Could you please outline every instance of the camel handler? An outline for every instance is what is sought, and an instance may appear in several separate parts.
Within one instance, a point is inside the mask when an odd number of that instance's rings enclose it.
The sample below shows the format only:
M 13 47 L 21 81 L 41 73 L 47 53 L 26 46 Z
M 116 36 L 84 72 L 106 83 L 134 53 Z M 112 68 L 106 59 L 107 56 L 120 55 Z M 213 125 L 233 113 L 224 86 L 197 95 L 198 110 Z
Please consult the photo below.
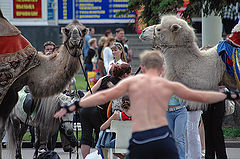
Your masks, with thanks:
M 115 86 L 111 88 L 83 98 L 80 102 L 76 101 L 75 104 L 68 107 L 66 106 L 56 113 L 54 117 L 57 118 L 61 117 L 68 112 L 74 111 L 80 107 L 89 107 L 95 105 L 106 103 L 106 102 L 124 95 L 127 91 L 130 98 L 132 115 L 132 138 L 130 139 L 129 152 L 128 157 L 131 159 L 149 159 L 158 158 L 177 159 L 179 158 L 176 146 L 170 130 L 168 127 L 168 123 L 166 117 L 166 112 L 168 108 L 168 104 L 170 97 L 174 94 L 180 98 L 205 103 L 214 103 L 226 99 L 231 99 L 233 100 L 239 98 L 239 94 L 236 92 L 224 92 L 224 93 L 209 91 L 202 91 L 190 89 L 180 83 L 166 80 L 160 76 L 163 72 L 163 59 L 162 54 L 158 51 L 146 51 L 140 55 L 141 67 L 143 73 L 135 76 L 129 77 L 121 81 Z

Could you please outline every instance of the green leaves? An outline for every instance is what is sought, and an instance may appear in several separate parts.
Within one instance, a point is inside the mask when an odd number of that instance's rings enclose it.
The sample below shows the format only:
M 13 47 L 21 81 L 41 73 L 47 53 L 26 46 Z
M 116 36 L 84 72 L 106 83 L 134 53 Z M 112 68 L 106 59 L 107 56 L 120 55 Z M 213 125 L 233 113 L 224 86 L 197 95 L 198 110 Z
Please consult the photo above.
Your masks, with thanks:
M 135 10 L 137 9 L 141 9 L 144 5 L 144 11 L 143 9 L 142 14 L 140 17 L 146 24 L 155 24 L 159 23 L 159 16 L 162 14 L 175 14 L 177 13 L 177 9 L 181 8 L 182 5 L 183 7 L 184 1 L 182 0 L 129 0 L 129 4 L 128 8 L 124 13 L 124 14 L 137 11 Z M 192 15 L 196 14 L 200 14 L 202 9 L 205 16 L 206 16 L 212 13 L 222 15 L 222 8 L 231 4 L 236 4 L 237 0 L 190 0 L 190 2 L 187 6 L 187 8 L 182 14 L 182 15 L 186 20 L 186 18 L 190 18 L 191 20 Z

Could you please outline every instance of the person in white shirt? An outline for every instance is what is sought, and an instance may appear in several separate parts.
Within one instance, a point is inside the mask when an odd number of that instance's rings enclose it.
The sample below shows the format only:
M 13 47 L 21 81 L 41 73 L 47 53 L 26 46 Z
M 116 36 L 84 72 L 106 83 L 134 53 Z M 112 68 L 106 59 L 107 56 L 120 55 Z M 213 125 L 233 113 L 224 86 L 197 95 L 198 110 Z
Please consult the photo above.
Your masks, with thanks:
M 102 50 L 102 55 L 104 63 L 105 70 L 108 71 L 108 68 L 109 64 L 113 59 L 112 51 L 110 47 L 111 45 L 112 47 L 112 44 L 116 41 L 115 38 L 111 37 L 109 37 L 104 45 L 103 52 Z
M 124 49 L 121 43 L 117 42 L 115 42 L 111 47 L 113 58 L 113 59 L 109 64 L 107 72 L 107 75 L 109 75 L 111 67 L 113 66 L 111 65 L 118 64 L 122 64 L 123 62 L 127 62 L 126 57 L 124 51 Z

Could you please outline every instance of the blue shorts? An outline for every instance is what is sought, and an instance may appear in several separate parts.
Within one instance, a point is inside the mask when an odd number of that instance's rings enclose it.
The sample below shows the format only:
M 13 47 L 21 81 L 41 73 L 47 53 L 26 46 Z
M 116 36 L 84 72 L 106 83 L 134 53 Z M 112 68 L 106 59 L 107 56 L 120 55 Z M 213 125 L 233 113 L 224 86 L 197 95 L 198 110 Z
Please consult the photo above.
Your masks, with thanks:
M 136 132 L 132 134 L 132 138 L 130 140 L 129 148 L 129 152 L 127 156 L 127 159 L 179 159 L 178 151 L 177 150 L 174 139 L 173 139 L 171 131 L 167 126 L 157 128 L 143 131 L 139 132 Z

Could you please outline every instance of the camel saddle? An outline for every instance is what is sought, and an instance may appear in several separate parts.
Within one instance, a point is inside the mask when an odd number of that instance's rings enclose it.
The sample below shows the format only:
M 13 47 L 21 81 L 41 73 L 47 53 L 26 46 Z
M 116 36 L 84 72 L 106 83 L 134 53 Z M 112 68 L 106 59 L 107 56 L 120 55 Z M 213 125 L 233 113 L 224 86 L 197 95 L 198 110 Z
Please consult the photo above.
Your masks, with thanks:
M 35 67 L 40 64 L 40 62 L 36 57 L 37 53 L 36 49 L 32 46 L 28 40 L 22 36 L 20 31 L 14 26 L 11 24 L 0 14 L 0 31 L 1 29 L 0 36 L 0 104 L 1 104 L 8 90 L 14 82 L 15 81 L 21 76 L 32 68 Z
M 227 76 L 234 79 L 236 81 L 238 89 L 240 89 L 240 53 L 240 47 L 239 49 L 238 45 L 235 45 L 237 41 L 234 41 L 234 44 L 232 39 L 227 38 L 226 41 L 223 41 L 219 42 L 217 49 L 217 51 L 219 55 L 222 59 L 226 66 L 226 70 L 228 75 Z M 235 81 L 231 81 L 233 82 Z M 232 83 L 234 84 L 236 83 Z

